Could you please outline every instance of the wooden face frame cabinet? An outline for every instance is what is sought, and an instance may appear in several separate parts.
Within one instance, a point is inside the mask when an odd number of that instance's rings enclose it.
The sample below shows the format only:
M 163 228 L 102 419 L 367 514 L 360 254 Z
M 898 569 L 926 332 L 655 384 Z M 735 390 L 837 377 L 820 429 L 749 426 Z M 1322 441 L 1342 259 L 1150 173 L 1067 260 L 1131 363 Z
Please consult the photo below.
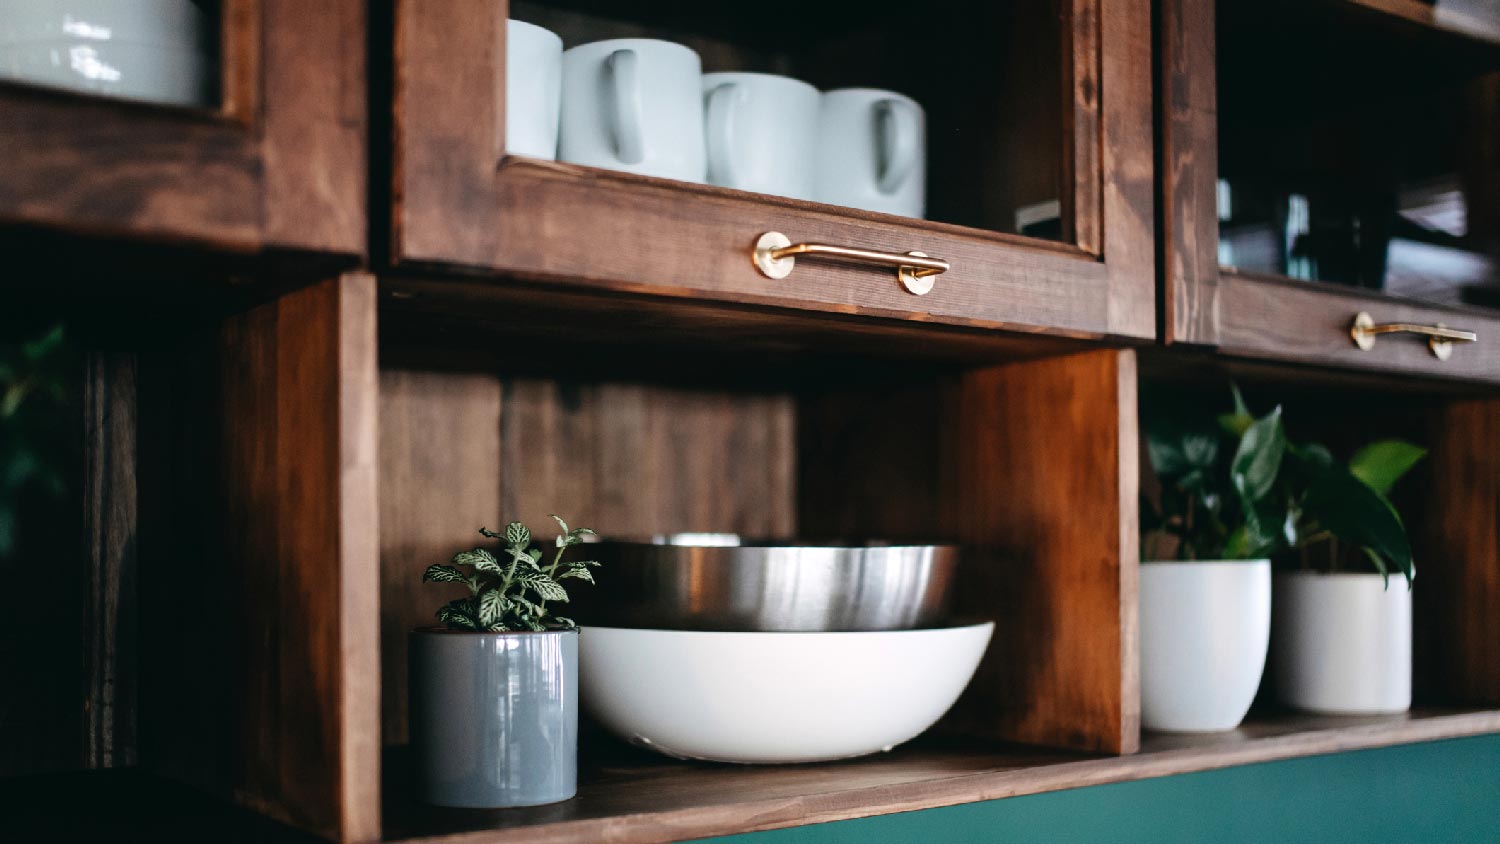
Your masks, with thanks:
M 1041 20 L 1061 21 L 1061 155 L 1060 200 L 1067 244 L 969 228 L 503 154 L 504 28 L 510 4 L 491 0 L 398 0 L 395 4 L 390 261 L 400 271 L 457 268 L 590 288 L 1083 337 L 1155 338 L 1155 319 L 1149 3 L 1145 0 L 1062 0 L 1056 7 L 1038 6 Z M 758 273 L 750 251 L 761 232 L 783 231 L 790 239 L 896 252 L 920 250 L 953 263 L 925 296 L 906 293 L 890 270 L 830 262 L 802 261 L 789 279 L 773 280 Z M 964 26 L 960 15 L 943 16 L 942 26 Z M 1003 108 L 1002 104 L 975 102 L 975 110 Z
M 366 143 L 365 4 L 356 0 L 221 0 L 219 104 L 211 109 L 165 107 L 0 82 L 0 157 L 0 222 L 156 243 L 188 243 L 233 251 L 298 250 L 364 255 L 366 235 Z
M 1219 264 L 1217 181 L 1219 174 L 1219 94 L 1216 64 L 1216 0 L 1159 0 L 1158 79 L 1163 258 L 1162 263 L 1163 338 L 1165 342 L 1209 346 L 1233 355 L 1447 378 L 1500 382 L 1500 313 L 1475 307 L 1449 307 L 1389 296 L 1378 291 L 1240 272 Z M 1413 39 L 1463 39 L 1467 36 L 1442 30 L 1430 6 L 1409 0 L 1325 0 L 1308 8 L 1397 29 Z M 1440 359 L 1422 338 L 1392 335 L 1362 349 L 1350 335 L 1357 316 L 1365 312 L 1374 323 L 1456 327 L 1476 333 L 1477 342 L 1453 346 L 1449 359 Z M 1491 154 L 1486 172 L 1487 184 L 1495 184 L 1497 171 Z M 1500 97 L 1489 96 L 1488 103 L 1500 109 Z

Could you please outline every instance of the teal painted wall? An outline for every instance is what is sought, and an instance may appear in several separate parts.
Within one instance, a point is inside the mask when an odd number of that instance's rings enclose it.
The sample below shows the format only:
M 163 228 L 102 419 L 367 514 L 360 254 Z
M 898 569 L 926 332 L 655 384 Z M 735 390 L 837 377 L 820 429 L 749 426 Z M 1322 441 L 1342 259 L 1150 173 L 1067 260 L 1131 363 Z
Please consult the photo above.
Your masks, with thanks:
M 1429 842 L 1500 843 L 1500 736 L 1486 736 L 1300 759 L 906 813 L 713 839 L 721 844 L 945 844 L 966 842 L 1008 844 L 1092 842 L 1169 844 L 1173 842 L 1316 844 L 1425 844 Z

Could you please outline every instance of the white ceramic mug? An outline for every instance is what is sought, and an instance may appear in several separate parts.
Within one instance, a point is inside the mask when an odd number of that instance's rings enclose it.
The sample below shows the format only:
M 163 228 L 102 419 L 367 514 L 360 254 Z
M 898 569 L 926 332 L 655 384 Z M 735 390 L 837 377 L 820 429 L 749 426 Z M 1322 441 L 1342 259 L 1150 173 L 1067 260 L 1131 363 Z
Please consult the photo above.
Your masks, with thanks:
M 812 85 L 789 77 L 757 73 L 728 72 L 707 74 L 703 78 L 705 98 L 705 138 L 709 183 L 726 187 L 809 200 L 815 197 L 815 163 L 821 95 Z
M 211 41 L 205 15 L 191 0 L 0 0 L 0 78 L 125 98 L 188 106 L 206 106 L 212 97 L 214 74 L 209 49 Z
M 551 31 L 527 22 L 509 19 L 506 29 L 505 153 L 552 159 L 557 155 L 562 69 L 562 39 Z
M 871 89 L 839 89 L 822 94 L 817 167 L 817 199 L 823 202 L 910 217 L 922 217 L 925 211 L 926 128 L 924 111 L 914 100 L 894 92 Z
M 577 46 L 563 53 L 563 98 L 558 157 L 569 162 L 693 182 L 703 182 L 706 175 L 701 64 L 697 53 L 684 45 L 649 39 L 616 39 Z

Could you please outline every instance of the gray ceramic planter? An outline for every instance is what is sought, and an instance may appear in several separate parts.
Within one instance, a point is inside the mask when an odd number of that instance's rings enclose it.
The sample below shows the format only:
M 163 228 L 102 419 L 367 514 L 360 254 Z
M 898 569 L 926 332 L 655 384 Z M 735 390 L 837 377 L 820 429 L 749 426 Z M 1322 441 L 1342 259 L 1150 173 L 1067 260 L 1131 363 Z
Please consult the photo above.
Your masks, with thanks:
M 452 632 L 436 628 L 413 631 L 410 636 L 410 730 L 420 796 L 427 802 L 447 807 L 492 808 L 538 805 L 570 799 L 576 792 L 577 752 L 577 630 L 530 633 L 488 633 Z

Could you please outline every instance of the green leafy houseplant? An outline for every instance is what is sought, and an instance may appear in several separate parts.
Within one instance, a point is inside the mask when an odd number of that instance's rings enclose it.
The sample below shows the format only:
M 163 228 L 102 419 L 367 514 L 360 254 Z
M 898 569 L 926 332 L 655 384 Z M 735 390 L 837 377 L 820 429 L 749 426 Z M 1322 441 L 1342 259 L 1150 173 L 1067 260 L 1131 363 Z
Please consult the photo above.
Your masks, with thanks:
M 23 498 L 35 490 L 54 497 L 62 496 L 66 485 L 55 463 L 55 454 L 66 446 L 61 443 L 57 416 L 67 399 L 69 353 L 62 326 L 58 325 L 37 339 L 21 343 L 0 345 L 0 560 L 16 551 L 20 504 Z
M 1295 551 L 1302 568 L 1329 570 L 1345 567 L 1349 551 L 1356 551 L 1379 573 L 1400 572 L 1410 583 L 1414 563 L 1405 527 L 1386 494 L 1426 453 L 1423 448 L 1395 438 L 1366 445 L 1346 463 L 1339 463 L 1325 446 L 1313 443 L 1298 444 L 1286 438 L 1280 406 L 1258 419 L 1251 413 L 1238 389 L 1232 387 L 1234 410 L 1211 420 L 1195 409 L 1167 404 L 1165 413 L 1146 422 L 1149 462 L 1161 485 L 1159 502 L 1142 497 L 1143 549 L 1166 549 L 1180 559 L 1240 559 L 1264 557 Z
M 554 615 L 547 607 L 548 602 L 568 602 L 568 594 L 560 581 L 572 578 L 594 583 L 591 568 L 599 565 L 595 560 L 564 561 L 566 550 L 585 541 L 584 537 L 597 535 L 589 528 L 570 529 L 564 520 L 553 514 L 562 532 L 555 538 L 556 551 L 550 563 L 544 565 L 542 548 L 532 547 L 532 534 L 525 524 L 511 521 L 502 535 L 481 527 L 480 534 L 503 543 L 499 557 L 482 547 L 456 554 L 447 565 L 430 565 L 423 574 L 423 582 L 460 583 L 468 587 L 470 595 L 449 602 L 437 611 L 437 619 L 452 630 L 495 632 L 524 631 L 542 632 L 551 629 L 574 629 L 577 624 L 570 618 Z
M 1269 556 L 1283 541 L 1285 525 L 1284 510 L 1279 507 L 1276 486 L 1287 444 L 1279 406 L 1261 418 L 1252 417 L 1237 389 L 1233 389 L 1234 411 L 1217 417 L 1203 413 L 1199 408 L 1168 402 L 1148 403 L 1157 413 L 1146 420 L 1147 449 L 1151 467 L 1160 486 L 1159 495 L 1141 497 L 1143 549 L 1150 558 L 1192 560 L 1255 559 Z
M 1341 464 L 1321 445 L 1288 446 L 1284 503 L 1288 516 L 1288 545 L 1302 569 L 1333 571 L 1347 567 L 1351 550 L 1388 578 L 1393 570 L 1404 576 L 1409 587 L 1414 575 L 1413 554 L 1403 522 L 1387 496 L 1391 488 L 1425 456 L 1426 450 L 1409 442 L 1393 439 L 1374 442 L 1356 452 L 1347 464 Z

